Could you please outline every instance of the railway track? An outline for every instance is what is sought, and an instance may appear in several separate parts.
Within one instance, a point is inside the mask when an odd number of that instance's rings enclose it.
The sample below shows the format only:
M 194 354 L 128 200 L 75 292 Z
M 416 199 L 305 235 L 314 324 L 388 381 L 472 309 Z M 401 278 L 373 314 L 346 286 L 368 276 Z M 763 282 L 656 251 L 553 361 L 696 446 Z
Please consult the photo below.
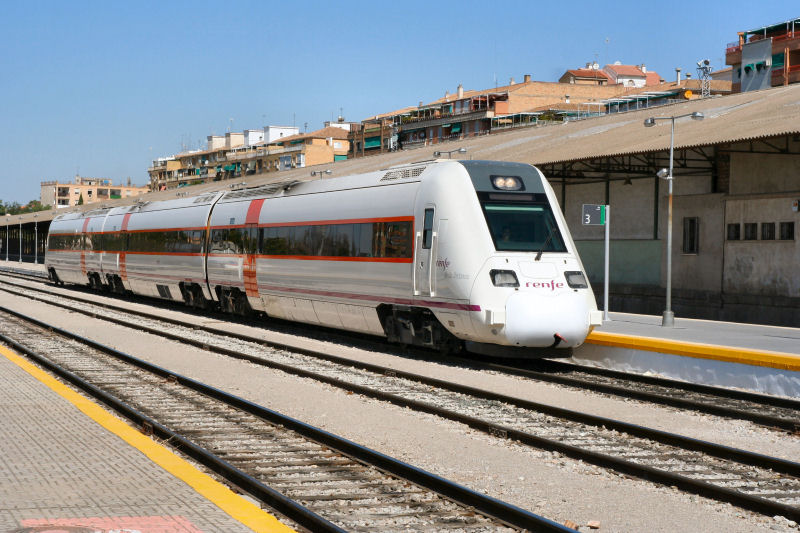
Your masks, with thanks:
M 769 515 L 781 515 L 794 520 L 800 519 L 800 464 L 613 420 L 526 401 L 477 389 L 379 366 L 360 363 L 310 351 L 263 345 L 263 340 L 231 336 L 173 324 L 165 332 L 164 322 L 156 320 L 147 325 L 142 317 L 112 317 L 110 311 L 84 310 L 91 314 L 106 314 L 104 318 L 220 353 L 327 383 L 347 390 L 460 422 L 498 437 L 513 439 L 523 444 L 552 451 L 627 474 L 672 486 Z
M 305 528 L 314 531 L 403 531 L 412 530 L 482 532 L 527 530 L 536 531 L 570 531 L 565 527 L 501 501 L 490 498 L 364 447 L 196 381 L 2 307 L 0 317 L 5 332 L 0 339 L 73 384 L 103 401 L 142 428 L 216 472 L 228 481 Z
M 465 357 L 436 355 L 432 357 L 430 352 L 415 350 L 414 355 L 440 362 L 515 375 L 528 379 L 552 383 L 613 396 L 626 398 L 740 420 L 745 420 L 764 426 L 796 433 L 800 431 L 800 401 L 792 399 L 685 382 L 652 376 L 646 376 L 549 360 L 539 360 L 532 362 L 509 361 L 505 363 L 493 362 Z M 0 289 L 3 285 L 17 287 L 17 294 L 36 299 L 35 293 L 48 295 L 46 302 L 56 304 L 72 299 L 81 302 L 81 308 L 70 306 L 73 311 L 100 316 L 90 309 L 121 311 L 149 319 L 166 320 L 151 313 L 134 311 L 115 305 L 105 304 L 73 296 L 54 295 L 52 291 L 11 282 L 0 279 Z M 355 342 L 373 349 L 387 350 L 387 345 L 359 339 Z M 244 341 L 256 341 L 255 337 L 239 336 Z M 187 322 L 175 321 L 175 325 L 187 325 Z M 352 337 L 340 336 L 352 343 Z M 206 328 L 211 332 L 220 332 L 214 328 Z M 293 348 L 277 344 L 278 348 Z M 196 330 L 203 326 L 193 325 Z

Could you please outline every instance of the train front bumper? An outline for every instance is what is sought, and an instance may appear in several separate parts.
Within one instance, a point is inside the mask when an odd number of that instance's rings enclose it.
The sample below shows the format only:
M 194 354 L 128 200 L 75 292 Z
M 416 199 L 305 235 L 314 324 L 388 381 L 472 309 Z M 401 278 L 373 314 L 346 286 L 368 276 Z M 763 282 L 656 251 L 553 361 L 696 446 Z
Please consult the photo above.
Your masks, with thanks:
M 505 325 L 503 333 L 508 344 L 513 346 L 530 347 L 572 348 L 582 344 L 590 331 L 596 310 L 590 307 L 584 294 L 574 291 L 565 291 L 558 294 L 558 297 L 534 296 L 528 293 L 518 292 L 509 296 L 505 308 Z

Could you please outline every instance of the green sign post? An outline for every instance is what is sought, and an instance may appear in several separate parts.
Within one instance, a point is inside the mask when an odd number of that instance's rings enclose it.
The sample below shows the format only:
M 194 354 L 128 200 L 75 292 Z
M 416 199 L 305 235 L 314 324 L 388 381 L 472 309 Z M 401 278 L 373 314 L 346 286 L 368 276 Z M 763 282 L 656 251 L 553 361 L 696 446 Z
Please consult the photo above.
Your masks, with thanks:
M 606 205 L 588 204 L 583 204 L 582 209 L 582 221 L 583 225 L 601 225 L 605 226 L 605 246 L 604 269 L 604 299 L 603 306 L 604 308 L 603 317 L 604 322 L 610 320 L 608 313 L 609 287 L 609 261 L 610 239 L 610 206 Z

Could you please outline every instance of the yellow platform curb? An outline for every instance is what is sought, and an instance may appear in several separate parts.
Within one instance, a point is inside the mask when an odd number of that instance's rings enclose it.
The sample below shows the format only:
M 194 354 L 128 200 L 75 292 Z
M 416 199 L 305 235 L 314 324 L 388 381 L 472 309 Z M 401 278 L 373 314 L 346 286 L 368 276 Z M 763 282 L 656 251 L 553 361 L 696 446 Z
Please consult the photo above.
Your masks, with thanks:
M 800 356 L 778 352 L 762 351 L 743 348 L 733 348 L 707 344 L 686 342 L 629 335 L 593 331 L 587 338 L 586 342 L 591 344 L 632 349 L 729 362 L 794 371 L 800 371 Z
M 188 485 L 233 518 L 258 533 L 289 533 L 294 531 L 254 504 L 233 492 L 228 488 L 202 472 L 164 446 L 159 444 L 114 416 L 98 404 L 79 394 L 9 349 L 0 346 L 1 354 L 72 404 L 100 425 L 146 455 L 151 460 L 168 472 Z

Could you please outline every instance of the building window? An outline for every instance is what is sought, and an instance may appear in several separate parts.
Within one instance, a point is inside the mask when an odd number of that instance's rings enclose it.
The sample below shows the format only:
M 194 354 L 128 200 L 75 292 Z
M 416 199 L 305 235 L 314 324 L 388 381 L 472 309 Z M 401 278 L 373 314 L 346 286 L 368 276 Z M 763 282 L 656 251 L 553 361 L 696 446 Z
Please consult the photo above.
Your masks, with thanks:
M 683 218 L 683 254 L 697 254 L 699 250 L 699 218 L 694 217 Z
M 757 240 L 757 223 L 744 223 L 744 240 Z
M 731 241 L 732 240 L 740 240 L 741 236 L 741 225 L 737 223 L 733 224 L 727 224 L 727 240 Z
M 761 240 L 775 240 L 775 222 L 771 223 L 761 223 Z
M 780 222 L 780 232 L 779 236 L 780 240 L 794 240 L 794 222 Z

